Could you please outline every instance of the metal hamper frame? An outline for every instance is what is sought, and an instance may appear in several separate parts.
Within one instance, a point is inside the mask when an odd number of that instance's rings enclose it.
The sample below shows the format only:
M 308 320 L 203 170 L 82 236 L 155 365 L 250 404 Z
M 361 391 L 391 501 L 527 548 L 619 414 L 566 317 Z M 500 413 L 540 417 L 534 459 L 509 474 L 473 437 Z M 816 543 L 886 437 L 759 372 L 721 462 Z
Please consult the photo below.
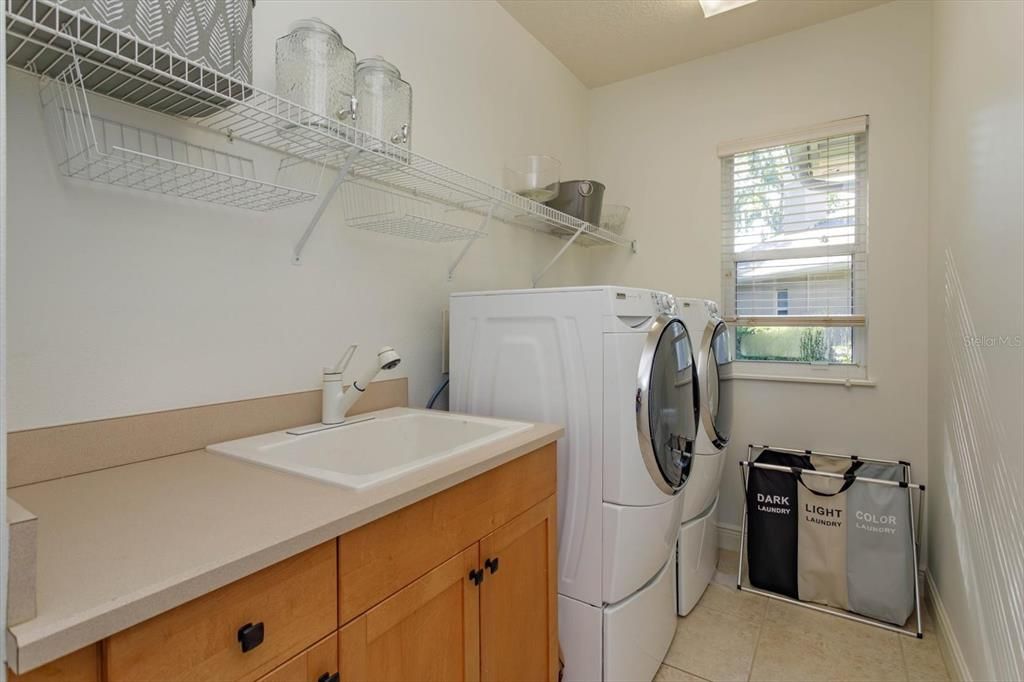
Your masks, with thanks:
M 747 444 L 747 459 L 739 461 L 743 493 L 743 512 L 737 573 L 737 589 L 753 593 L 813 610 L 909 636 L 923 637 L 920 591 L 919 557 L 920 547 L 918 542 L 920 513 L 915 516 L 913 498 L 910 490 L 919 490 L 918 511 L 922 510 L 924 502 L 925 485 L 912 483 L 910 479 L 911 464 L 902 460 L 897 461 L 814 451 L 805 449 L 801 450 L 767 445 Z M 769 449 L 778 452 L 800 455 L 812 455 L 864 462 L 903 466 L 903 481 L 892 481 L 867 477 L 855 477 L 860 481 L 890 486 L 907 488 L 913 563 L 916 632 L 881 621 L 847 611 L 803 601 L 743 584 L 744 557 L 746 553 L 746 541 L 748 514 L 747 498 L 749 470 L 755 468 L 791 473 L 791 467 L 758 463 L 753 460 L 754 448 L 762 452 Z M 844 478 L 843 474 L 808 469 L 801 473 L 830 478 Z

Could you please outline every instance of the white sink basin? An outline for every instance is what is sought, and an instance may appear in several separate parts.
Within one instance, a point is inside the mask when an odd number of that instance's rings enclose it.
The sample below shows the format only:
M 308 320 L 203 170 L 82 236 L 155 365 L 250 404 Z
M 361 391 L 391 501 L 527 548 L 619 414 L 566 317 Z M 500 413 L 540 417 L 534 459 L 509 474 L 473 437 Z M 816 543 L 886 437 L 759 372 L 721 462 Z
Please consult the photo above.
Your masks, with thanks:
M 530 428 L 528 423 L 435 412 L 395 409 L 370 417 L 353 417 L 346 424 L 300 435 L 280 431 L 207 446 L 207 451 L 239 458 L 272 468 L 305 476 L 352 489 L 361 489 L 387 481 L 443 459 Z

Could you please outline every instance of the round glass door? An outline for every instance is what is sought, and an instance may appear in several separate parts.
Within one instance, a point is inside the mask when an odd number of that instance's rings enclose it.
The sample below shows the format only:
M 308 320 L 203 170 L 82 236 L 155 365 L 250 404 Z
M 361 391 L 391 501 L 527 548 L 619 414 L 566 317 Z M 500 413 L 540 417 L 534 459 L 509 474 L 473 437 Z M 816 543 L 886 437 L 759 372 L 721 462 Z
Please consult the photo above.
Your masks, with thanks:
M 662 490 L 671 494 L 679 490 L 686 481 L 691 465 L 699 411 L 699 395 L 691 342 L 685 325 L 677 318 L 661 316 L 651 330 L 641 361 L 638 397 L 638 421 L 641 451 L 648 469 L 657 484 Z
M 719 322 L 716 327 L 711 340 L 707 387 L 709 414 L 705 417 L 710 425 L 708 432 L 712 437 L 713 445 L 717 448 L 724 448 L 730 439 L 733 406 L 732 385 L 732 370 L 735 356 L 731 333 L 725 322 Z

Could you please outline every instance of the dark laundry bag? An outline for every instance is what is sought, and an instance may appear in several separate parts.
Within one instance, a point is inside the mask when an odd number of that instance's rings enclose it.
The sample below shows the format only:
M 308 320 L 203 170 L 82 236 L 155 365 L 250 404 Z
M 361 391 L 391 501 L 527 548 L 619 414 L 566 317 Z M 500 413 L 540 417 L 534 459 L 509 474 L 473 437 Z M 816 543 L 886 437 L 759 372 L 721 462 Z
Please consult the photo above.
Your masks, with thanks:
M 913 567 L 915 549 L 911 540 L 910 497 L 907 488 L 869 483 L 858 480 L 847 492 L 849 523 L 847 534 L 847 571 L 849 610 L 880 620 L 902 626 L 913 612 L 915 604 L 915 585 Z M 903 465 L 865 463 L 857 473 L 858 477 L 897 481 L 904 481 Z
M 798 596 L 797 568 L 797 477 L 792 473 L 749 467 L 747 483 L 747 503 L 748 517 L 747 550 L 750 582 L 753 586 L 795 598 Z M 811 466 L 808 456 L 777 452 L 766 448 L 754 462 L 809 470 Z

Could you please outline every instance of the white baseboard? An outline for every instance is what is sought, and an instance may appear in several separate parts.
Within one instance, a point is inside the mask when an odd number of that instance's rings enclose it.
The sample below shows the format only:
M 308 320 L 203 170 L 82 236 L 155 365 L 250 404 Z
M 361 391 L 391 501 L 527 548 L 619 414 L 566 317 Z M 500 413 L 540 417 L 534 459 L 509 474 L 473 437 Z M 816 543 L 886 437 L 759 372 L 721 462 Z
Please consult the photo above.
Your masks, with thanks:
M 741 526 L 719 522 L 717 525 L 718 533 L 718 540 L 719 548 L 731 551 L 739 551 L 741 535 Z
M 939 639 L 940 648 L 948 670 L 955 680 L 959 682 L 971 682 L 971 677 L 961 648 L 956 638 L 949 615 L 945 608 L 930 572 L 925 572 L 929 601 L 935 619 L 936 633 Z

